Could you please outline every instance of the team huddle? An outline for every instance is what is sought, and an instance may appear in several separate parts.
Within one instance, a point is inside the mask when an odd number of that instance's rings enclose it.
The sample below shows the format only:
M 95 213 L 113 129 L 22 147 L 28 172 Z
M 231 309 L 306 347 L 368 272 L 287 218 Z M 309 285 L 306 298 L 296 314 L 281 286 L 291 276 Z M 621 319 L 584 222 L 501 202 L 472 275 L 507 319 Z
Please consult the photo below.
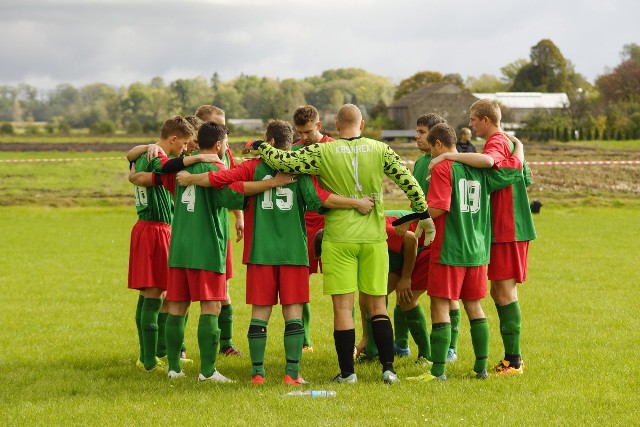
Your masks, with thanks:
M 318 111 L 310 105 L 297 108 L 292 119 L 300 140 L 293 144 L 293 126 L 286 121 L 272 120 L 267 124 L 264 140 L 250 141 L 244 151 L 256 150 L 259 156 L 236 164 L 230 151 L 223 110 L 205 104 L 193 116 L 169 118 L 162 126 L 159 143 L 132 148 L 127 156 L 132 165 L 129 179 L 135 186 L 135 201 L 139 219 L 132 229 L 128 288 L 139 290 L 136 318 L 140 350 L 137 366 L 147 372 L 163 372 L 173 379 L 186 376 L 181 366 L 188 362 L 184 337 L 190 302 L 201 302 L 197 333 L 200 356 L 200 381 L 233 382 L 216 369 L 217 355 L 241 356 L 233 344 L 233 315 L 228 282 L 233 275 L 228 210 L 234 210 L 236 242 L 244 239 L 243 263 L 246 267 L 246 303 L 252 305 L 247 334 L 251 364 L 250 383 L 263 384 L 267 376 L 264 366 L 268 324 L 273 306 L 280 302 L 285 323 L 283 336 L 285 355 L 284 383 L 296 386 L 306 383 L 299 371 L 302 354 L 313 351 L 310 332 L 309 274 L 323 272 L 323 294 L 331 296 L 334 316 L 334 341 L 340 372 L 332 379 L 339 383 L 356 383 L 355 361 L 379 359 L 384 384 L 393 384 L 400 380 L 394 368 L 395 356 L 409 356 L 409 333 L 418 347 L 417 361 L 426 371 L 407 380 L 446 380 L 446 362 L 456 362 L 461 300 L 468 316 L 475 358 L 471 378 L 486 379 L 490 371 L 500 375 L 523 374 L 524 366 L 520 350 L 521 317 L 516 287 L 526 279 L 528 242 L 536 237 L 525 188 L 532 182 L 520 141 L 500 131 L 501 110 L 496 102 L 482 99 L 471 106 L 470 127 L 486 141 L 483 153 L 458 153 L 456 131 L 434 113 L 417 119 L 416 142 L 423 154 L 417 160 L 412 174 L 388 144 L 361 136 L 365 124 L 359 109 L 350 103 L 342 106 L 336 114 L 337 140 L 322 134 Z M 497 307 L 505 355 L 493 369 L 488 368 L 489 326 L 479 301 L 486 297 L 487 275 L 491 283 L 491 295 Z M 383 182 L 385 175 L 401 188 L 411 202 L 407 210 L 384 211 Z M 362 339 L 356 344 L 354 303 L 356 290 L 363 324 Z M 431 301 L 431 334 L 419 298 L 426 291 Z M 387 311 L 387 294 L 396 291 L 393 327 Z

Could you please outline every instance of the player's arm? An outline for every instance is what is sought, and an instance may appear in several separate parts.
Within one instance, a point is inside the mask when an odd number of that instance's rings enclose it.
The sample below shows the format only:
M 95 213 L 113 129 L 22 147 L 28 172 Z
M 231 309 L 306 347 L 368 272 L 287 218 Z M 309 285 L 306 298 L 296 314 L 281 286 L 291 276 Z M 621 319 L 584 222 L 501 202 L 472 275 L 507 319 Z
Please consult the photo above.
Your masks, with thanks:
M 423 212 L 427 210 L 427 205 L 424 193 L 418 182 L 408 169 L 402 164 L 399 156 L 388 146 L 384 156 L 384 173 L 401 188 L 410 200 L 414 211 L 419 212 Z
M 282 187 L 296 181 L 296 178 L 292 175 L 278 172 L 275 177 L 266 180 L 256 181 L 246 181 L 242 182 L 242 194 L 249 196 L 261 193 L 277 187 Z
M 157 186 L 162 185 L 159 175 L 149 172 L 136 172 L 135 162 L 131 164 L 130 172 L 128 178 L 129 182 L 136 186 L 145 187 Z
M 369 214 L 374 206 L 374 199 L 371 197 L 364 197 L 359 199 L 346 197 L 335 194 L 330 194 L 322 203 L 322 207 L 329 209 L 355 209 L 363 215 Z
M 138 158 L 147 152 L 150 146 L 154 146 L 160 148 L 155 144 L 145 144 L 143 145 L 139 145 L 134 147 L 130 150 L 129 151 L 126 156 L 128 161 L 131 163 L 135 162 Z
M 292 174 L 301 174 L 318 175 L 320 172 L 320 167 L 322 160 L 321 153 L 321 144 L 314 144 L 295 151 L 288 151 L 276 149 L 265 141 L 257 140 L 252 145 L 252 149 L 257 150 L 261 155 L 263 160 L 271 167 L 279 171 Z
M 409 231 L 404 235 L 402 248 L 403 256 L 403 264 L 401 277 L 396 286 L 396 296 L 398 301 L 404 304 L 408 304 L 412 301 L 411 282 L 412 275 L 414 268 L 417 255 L 418 240 L 414 233 Z
M 435 165 L 444 160 L 449 160 L 456 161 L 463 164 L 477 168 L 492 168 L 495 162 L 492 156 L 480 153 L 456 153 L 444 153 L 432 159 L 429 165 L 429 170 L 431 171 Z
M 215 154 L 198 154 L 195 155 L 180 157 L 173 158 L 163 163 L 162 168 L 162 173 L 175 173 L 180 171 L 187 167 L 199 162 L 214 163 L 214 162 L 221 163 L 220 158 Z

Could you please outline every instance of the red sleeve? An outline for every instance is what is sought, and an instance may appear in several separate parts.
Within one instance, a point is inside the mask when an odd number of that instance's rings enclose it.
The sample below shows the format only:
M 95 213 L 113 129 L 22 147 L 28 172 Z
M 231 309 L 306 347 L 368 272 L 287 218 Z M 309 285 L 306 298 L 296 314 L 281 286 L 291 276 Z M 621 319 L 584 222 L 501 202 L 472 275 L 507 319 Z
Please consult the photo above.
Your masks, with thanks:
M 318 180 L 316 176 L 310 176 L 311 180 L 313 184 L 317 194 L 322 203 L 324 203 L 332 193 L 323 189 L 319 184 Z
M 158 153 L 158 156 L 160 160 L 160 164 L 162 168 L 171 158 L 170 158 L 165 155 L 161 153 Z
M 226 153 L 228 157 L 229 161 L 229 168 L 232 168 L 236 166 L 235 160 L 230 148 L 227 147 Z
M 172 195 L 175 199 L 176 179 L 176 173 L 171 173 L 167 174 L 163 174 L 159 176 L 162 182 L 162 184 Z
M 209 181 L 212 187 L 220 189 L 226 186 L 232 186 L 230 185 L 238 181 L 241 185 L 243 181 L 253 181 L 255 170 L 260 161 L 245 161 L 232 169 L 228 169 L 217 171 L 210 171 L 208 174 Z M 231 187 L 235 191 L 243 193 L 245 191 L 237 191 L 238 185 Z M 221 167 L 217 163 L 216 166 Z
M 500 163 L 511 155 L 508 144 L 506 143 L 504 135 L 498 132 L 492 135 L 487 141 L 484 147 L 483 154 L 488 155 L 494 159 L 494 167 Z
M 519 158 L 512 156 L 509 157 L 494 165 L 494 168 L 501 169 L 505 168 L 508 169 L 517 169 L 521 170 L 523 167 L 522 163 Z
M 404 241 L 404 237 L 397 234 L 392 224 L 391 223 L 398 217 L 386 217 L 386 224 L 387 242 L 389 251 L 396 253 L 402 253 L 402 248 Z
M 450 211 L 450 206 L 452 190 L 452 178 L 451 169 L 452 161 L 447 160 L 437 164 L 433 169 L 431 173 L 431 182 L 427 197 L 427 203 L 429 207 L 434 208 L 441 209 L 448 212 Z

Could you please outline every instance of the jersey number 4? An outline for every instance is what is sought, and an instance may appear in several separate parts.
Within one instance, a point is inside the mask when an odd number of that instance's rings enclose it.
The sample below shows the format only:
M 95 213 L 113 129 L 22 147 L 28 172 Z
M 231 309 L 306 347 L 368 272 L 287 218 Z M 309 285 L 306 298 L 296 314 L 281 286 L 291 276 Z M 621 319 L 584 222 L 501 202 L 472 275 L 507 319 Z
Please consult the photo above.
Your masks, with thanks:
M 194 212 L 196 200 L 196 194 L 194 185 L 189 185 L 184 191 L 181 197 L 181 202 L 187 205 L 187 212 Z
M 480 182 L 476 181 L 467 180 L 461 179 L 458 183 L 459 188 L 460 200 L 460 212 L 468 212 L 475 213 L 480 210 Z
M 276 187 L 275 189 L 276 205 L 280 210 L 285 211 L 291 210 L 293 205 L 293 190 L 283 187 Z M 263 199 L 261 205 L 262 209 L 269 210 L 274 209 L 273 196 L 273 188 L 264 192 L 263 193 Z M 270 175 L 266 175 L 262 180 L 267 180 L 273 177 Z

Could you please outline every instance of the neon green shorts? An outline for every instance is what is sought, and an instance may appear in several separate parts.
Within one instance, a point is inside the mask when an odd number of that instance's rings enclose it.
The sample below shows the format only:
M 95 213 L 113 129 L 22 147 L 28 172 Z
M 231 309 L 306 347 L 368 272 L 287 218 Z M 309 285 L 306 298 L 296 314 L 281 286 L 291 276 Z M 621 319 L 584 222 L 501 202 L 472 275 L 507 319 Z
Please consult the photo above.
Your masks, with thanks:
M 323 291 L 325 295 L 334 295 L 350 293 L 358 290 L 369 295 L 378 296 L 387 295 L 388 261 L 388 251 L 386 241 L 378 243 L 354 243 L 332 242 L 324 240 L 322 244 L 322 267 L 324 279 Z

